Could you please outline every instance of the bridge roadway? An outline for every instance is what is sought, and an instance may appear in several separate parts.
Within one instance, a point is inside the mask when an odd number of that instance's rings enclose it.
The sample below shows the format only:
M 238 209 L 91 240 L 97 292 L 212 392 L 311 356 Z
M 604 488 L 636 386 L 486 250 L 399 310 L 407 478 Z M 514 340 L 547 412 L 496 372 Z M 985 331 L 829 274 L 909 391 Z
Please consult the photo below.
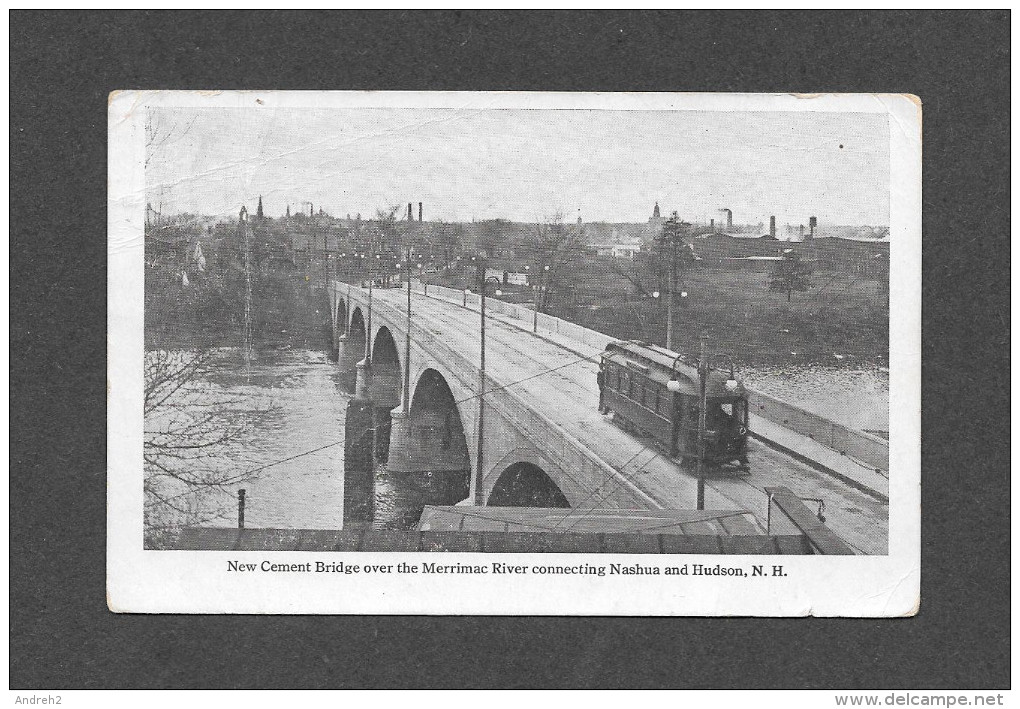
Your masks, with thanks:
M 688 495 L 692 476 L 646 441 L 625 432 L 597 411 L 597 365 L 601 349 L 559 334 L 532 334 L 531 324 L 486 310 L 486 371 L 494 385 L 511 388 L 527 405 L 543 413 L 624 476 L 663 508 L 689 509 L 694 506 Z M 888 505 L 837 479 L 753 440 L 749 453 L 750 474 L 709 479 L 706 483 L 706 509 L 746 509 L 764 523 L 767 517 L 768 498 L 765 487 L 786 486 L 800 497 L 825 500 L 826 525 L 860 553 L 886 554 L 888 534 Z M 455 343 L 459 352 L 476 363 L 480 357 L 479 310 L 414 291 L 412 301 L 412 320 L 415 327 L 424 327 L 447 342 Z M 374 298 L 400 311 L 406 308 L 406 290 L 392 288 L 374 290 Z M 588 502 L 598 508 L 598 499 Z

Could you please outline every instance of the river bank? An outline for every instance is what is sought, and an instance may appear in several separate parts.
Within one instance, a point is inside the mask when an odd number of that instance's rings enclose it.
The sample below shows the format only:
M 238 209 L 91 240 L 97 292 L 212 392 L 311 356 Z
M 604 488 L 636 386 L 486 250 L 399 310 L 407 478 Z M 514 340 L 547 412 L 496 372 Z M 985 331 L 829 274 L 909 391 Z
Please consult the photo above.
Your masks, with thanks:
M 242 286 L 231 280 L 230 274 L 194 274 L 185 285 L 179 274 L 149 268 L 145 291 L 145 342 L 147 350 L 157 349 L 239 347 L 243 342 L 244 304 Z M 330 317 L 328 301 L 322 288 L 313 289 L 291 268 L 282 265 L 261 276 L 253 293 L 251 312 L 255 348 L 269 350 L 287 347 L 315 349 L 324 348 L 330 337 Z

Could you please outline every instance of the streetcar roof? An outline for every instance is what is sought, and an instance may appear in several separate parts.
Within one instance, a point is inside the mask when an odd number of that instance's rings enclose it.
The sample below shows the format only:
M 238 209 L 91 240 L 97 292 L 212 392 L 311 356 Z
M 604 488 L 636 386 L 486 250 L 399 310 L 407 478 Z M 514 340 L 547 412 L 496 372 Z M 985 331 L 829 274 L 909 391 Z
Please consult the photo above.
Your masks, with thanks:
M 664 384 L 675 376 L 681 384 L 680 393 L 695 396 L 700 395 L 700 379 L 696 364 L 682 355 L 677 361 L 678 353 L 656 345 L 651 345 L 637 341 L 618 341 L 609 343 L 603 357 L 659 383 Z M 731 398 L 743 396 L 746 392 L 739 378 L 736 389 L 731 390 L 726 387 L 726 382 L 729 378 L 729 373 L 711 369 L 707 382 L 706 393 L 709 398 Z

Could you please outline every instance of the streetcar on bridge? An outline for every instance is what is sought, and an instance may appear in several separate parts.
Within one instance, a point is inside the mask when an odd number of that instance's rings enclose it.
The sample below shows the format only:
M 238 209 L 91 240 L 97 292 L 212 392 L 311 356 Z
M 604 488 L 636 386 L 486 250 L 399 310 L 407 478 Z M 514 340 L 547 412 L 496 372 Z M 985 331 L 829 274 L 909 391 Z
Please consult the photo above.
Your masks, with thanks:
M 627 431 L 650 438 L 665 452 L 686 466 L 695 465 L 699 454 L 699 430 L 704 427 L 704 447 L 703 466 L 716 469 L 734 465 L 739 469 L 747 470 L 747 441 L 749 433 L 748 395 L 743 385 L 731 371 L 725 372 L 703 365 L 703 369 L 684 360 L 683 356 L 661 347 L 637 341 L 611 342 L 602 354 L 600 374 L 600 409 L 602 413 L 612 413 L 614 422 Z M 702 425 L 700 407 L 703 398 L 705 402 L 705 417 Z

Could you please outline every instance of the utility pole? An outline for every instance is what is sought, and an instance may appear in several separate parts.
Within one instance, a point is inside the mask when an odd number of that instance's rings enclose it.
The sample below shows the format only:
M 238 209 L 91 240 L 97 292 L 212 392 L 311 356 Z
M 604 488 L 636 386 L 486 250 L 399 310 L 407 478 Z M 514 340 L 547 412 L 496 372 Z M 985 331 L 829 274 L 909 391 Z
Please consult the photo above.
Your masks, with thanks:
M 696 475 L 697 479 L 697 502 L 696 509 L 703 510 L 705 505 L 705 492 L 704 469 L 707 396 L 707 382 L 710 370 L 707 354 L 707 335 L 703 334 L 700 337 L 700 354 L 698 367 L 700 384 L 698 430 L 698 449 Z
M 239 217 L 239 227 L 242 231 L 243 239 L 243 259 L 245 278 L 245 290 L 243 336 L 243 355 L 246 367 L 250 367 L 252 358 L 253 346 L 253 309 L 251 249 L 251 239 L 252 233 L 248 219 L 248 214 L 246 208 L 242 207 Z
M 411 278 L 410 269 L 411 265 L 410 252 L 410 246 L 407 246 L 406 253 L 405 269 L 407 282 L 406 287 L 406 295 L 407 301 L 406 305 L 405 352 L 403 394 L 404 403 L 403 410 L 405 414 L 409 414 L 410 396 L 410 359 L 411 337 Z
M 668 300 L 667 321 L 666 348 L 672 351 L 676 351 L 676 342 L 674 322 L 675 318 L 676 302 L 678 261 L 676 221 L 677 212 L 674 212 L 670 225 L 671 256 L 670 261 L 669 296 Z
M 679 243 L 682 236 L 683 228 L 688 225 L 679 219 L 678 213 L 674 211 L 669 219 L 664 223 L 661 238 L 662 246 L 669 249 L 670 259 L 670 270 L 668 287 L 666 349 L 676 351 L 678 344 L 678 333 L 674 321 L 678 309 L 677 304 L 679 272 Z
M 327 240 L 328 242 L 328 232 L 324 231 L 323 236 L 323 267 L 324 289 L 328 292 L 329 276 L 328 269 L 329 257 Z
M 476 458 L 476 481 L 475 504 L 481 507 L 484 503 L 483 479 L 484 469 L 483 461 L 484 409 L 484 395 L 486 374 L 485 357 L 485 276 L 486 268 L 484 263 L 479 263 L 478 270 L 479 291 L 480 295 L 480 369 L 478 403 L 479 407 Z

